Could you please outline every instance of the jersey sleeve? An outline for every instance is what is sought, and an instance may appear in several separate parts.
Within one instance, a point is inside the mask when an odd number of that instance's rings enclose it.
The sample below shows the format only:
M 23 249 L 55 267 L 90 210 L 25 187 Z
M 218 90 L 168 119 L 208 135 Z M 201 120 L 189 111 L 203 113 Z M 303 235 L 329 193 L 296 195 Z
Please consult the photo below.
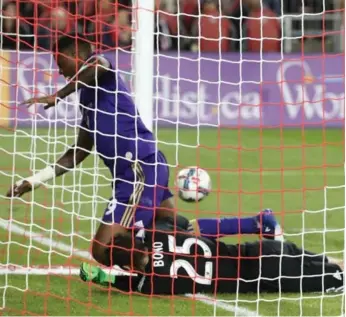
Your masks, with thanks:
M 93 62 L 98 62 L 99 65 L 102 65 L 100 66 L 108 69 L 112 67 L 112 66 L 109 60 L 102 54 L 94 54 L 85 61 L 80 70 L 81 71 L 82 71 L 89 67 L 89 65 L 95 63 Z

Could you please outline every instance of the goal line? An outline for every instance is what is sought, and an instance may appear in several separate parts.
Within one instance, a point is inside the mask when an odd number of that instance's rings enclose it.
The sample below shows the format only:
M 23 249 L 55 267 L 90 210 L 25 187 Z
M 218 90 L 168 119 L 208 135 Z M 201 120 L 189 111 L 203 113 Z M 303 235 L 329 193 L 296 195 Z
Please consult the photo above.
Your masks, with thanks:
M 71 275 L 79 275 L 79 267 L 63 266 L 53 266 L 37 265 L 30 267 L 24 267 L 13 265 L 7 265 L 5 266 L 0 266 L 0 275 L 34 275 L 38 276 L 55 275 L 62 275 L 66 276 Z
M 79 275 L 79 268 L 71 266 L 37 266 L 27 267 L 12 265 L 8 265 L 4 266 L 0 266 L 0 276 L 7 275 L 20 275 L 45 276 L 49 275 L 72 276 Z M 0 228 L 4 229 L 15 234 L 23 235 L 35 241 L 44 245 L 50 245 L 62 251 L 72 250 L 72 255 L 79 256 L 81 259 L 90 260 L 90 256 L 86 256 L 86 251 L 79 250 L 67 245 L 62 242 L 58 242 L 50 238 L 46 238 L 42 239 L 36 232 L 24 230 L 25 228 L 9 221 L 1 220 L 0 218 Z M 218 308 L 242 316 L 261 316 L 257 313 L 244 307 L 240 307 L 238 304 L 234 305 L 220 299 L 201 294 L 186 294 L 185 296 L 207 305 L 212 306 L 216 309 Z M 110 273 L 116 275 L 125 275 L 130 274 L 118 268 L 114 267 Z M 2 309 L 0 305 L 0 310 Z

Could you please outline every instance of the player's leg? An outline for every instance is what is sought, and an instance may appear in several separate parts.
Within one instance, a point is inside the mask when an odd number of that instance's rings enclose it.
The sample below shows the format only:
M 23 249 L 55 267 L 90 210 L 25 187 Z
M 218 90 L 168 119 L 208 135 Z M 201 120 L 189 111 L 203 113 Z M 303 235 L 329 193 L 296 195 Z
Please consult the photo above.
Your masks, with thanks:
M 122 182 L 117 185 L 116 197 L 110 199 L 109 203 L 106 208 L 101 222 L 94 237 L 92 245 L 92 255 L 95 260 L 101 264 L 108 266 L 112 266 L 111 260 L 106 251 L 115 236 L 126 233 L 128 230 L 127 219 L 133 216 L 129 214 L 132 213 L 136 207 L 136 197 L 141 191 L 140 187 L 142 186 L 141 182 L 135 184 L 133 180 L 128 182 Z
M 126 233 L 133 223 L 133 215 L 136 210 L 138 204 L 142 197 L 145 185 L 145 175 L 142 166 L 138 163 L 134 163 L 125 171 L 122 179 L 116 182 L 114 190 L 115 196 L 111 198 L 104 212 L 104 215 L 95 235 L 92 245 L 92 255 L 95 260 L 101 264 L 108 266 L 112 265 L 109 255 L 106 251 L 115 236 L 124 233 Z
M 102 219 L 103 221 L 100 225 L 93 241 L 92 250 L 93 257 L 100 263 L 107 266 L 111 265 L 111 261 L 106 253 L 107 248 L 114 236 L 125 232 L 130 229 L 139 230 L 143 228 L 153 227 L 154 216 L 167 194 L 167 188 L 169 171 L 166 161 L 160 156 L 153 155 L 142 161 L 138 161 L 131 165 L 124 173 L 124 179 L 118 181 L 114 187 L 115 196 L 110 202 L 105 211 Z
M 172 200 L 173 195 L 168 188 L 169 174 L 166 178 L 167 182 L 166 182 L 160 206 L 156 211 L 156 223 L 161 219 L 161 224 L 171 222 L 168 218 L 174 218 L 175 227 L 184 230 L 193 231 L 197 234 L 205 237 L 212 238 L 220 237 L 225 235 L 246 234 L 261 234 L 266 238 L 278 240 L 283 240 L 283 237 L 281 228 L 270 209 L 265 209 L 253 217 L 234 218 L 223 218 L 219 219 L 215 218 L 207 218 L 188 221 L 184 216 L 176 214 L 173 199 Z M 158 151 L 158 163 L 168 165 L 164 154 Z
M 344 275 L 343 266 L 339 264 L 335 263 L 331 261 L 327 262 L 315 261 L 311 259 L 304 262 L 304 268 L 302 284 L 302 292 L 311 292 L 324 291 L 328 293 L 335 292 L 339 292 L 343 290 L 344 286 Z M 295 286 L 299 287 L 298 282 Z
M 160 205 L 158 209 L 157 207 L 156 214 L 156 215 L 155 219 L 158 220 L 162 218 L 173 217 L 175 213 L 175 209 L 174 202 L 172 197 L 173 195 L 168 188 L 168 183 L 167 185 L 167 189 L 164 190 L 163 196 L 163 200 Z
M 343 285 L 343 273 L 340 266 L 330 262 L 319 255 L 310 252 L 306 253 L 294 244 L 289 242 L 282 242 L 270 240 L 257 241 L 258 242 L 241 245 L 240 250 L 240 266 L 239 268 L 240 276 L 244 281 L 240 281 L 240 292 L 244 291 L 279 292 L 315 292 L 332 290 L 339 290 Z
M 165 155 L 160 151 L 158 151 L 157 157 L 157 161 L 159 165 L 162 165 L 167 166 L 167 169 L 162 176 L 160 182 L 161 180 L 162 191 L 162 195 L 160 198 L 161 200 L 157 209 L 156 208 L 155 220 L 158 220 L 163 218 L 167 218 L 174 217 L 176 209 L 174 204 L 173 195 L 169 189 L 169 179 L 170 177 L 168 165 Z
M 94 259 L 101 264 L 107 266 L 112 266 L 111 260 L 109 256 L 106 252 L 107 249 L 111 243 L 113 237 L 127 232 L 127 228 L 117 223 L 100 223 L 94 238 L 92 245 L 92 250 L 91 252 Z M 117 209 L 119 213 L 119 209 L 125 209 L 121 207 Z
M 245 234 L 259 234 L 268 239 L 272 239 L 282 241 L 283 237 L 282 230 L 273 213 L 270 209 L 265 209 L 255 216 L 249 217 L 237 217 L 215 218 L 203 218 L 190 221 L 195 233 L 202 236 L 210 238 L 218 238 L 226 235 Z

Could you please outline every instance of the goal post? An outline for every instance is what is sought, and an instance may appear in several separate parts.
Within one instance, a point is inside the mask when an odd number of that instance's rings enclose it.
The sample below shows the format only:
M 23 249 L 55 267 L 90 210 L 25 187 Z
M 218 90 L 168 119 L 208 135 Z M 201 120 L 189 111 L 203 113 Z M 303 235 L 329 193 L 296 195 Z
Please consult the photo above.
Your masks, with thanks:
M 133 46 L 135 59 L 133 64 L 134 84 L 134 99 L 140 113 L 142 119 L 148 129 L 152 131 L 153 127 L 153 111 L 154 67 L 154 37 L 155 15 L 155 0 L 133 0 L 133 17 L 134 39 Z
M 334 261 L 346 260 L 345 86 L 344 9 L 341 2 L 336 6 L 330 0 L 304 2 L 300 12 L 288 1 L 275 1 L 281 7 L 271 6 L 270 1 L 248 0 L 233 1 L 163 0 L 97 0 L 71 1 L 58 3 L 36 0 L 24 2 L 2 0 L 0 32 L 0 185 L 0 313 L 22 315 L 193 315 L 278 316 L 345 315 L 345 293 L 305 293 L 287 294 L 280 292 L 273 294 L 189 294 L 173 297 L 141 296 L 132 291 L 127 294 L 83 283 L 77 278 L 81 261 L 90 261 L 90 245 L 110 196 L 112 177 L 95 152 L 73 171 L 22 198 L 9 200 L 5 198 L 6 190 L 20 178 L 28 176 L 56 160 L 74 142 L 80 125 L 79 96 L 77 92 L 47 111 L 40 105 L 27 108 L 18 105 L 24 100 L 34 96 L 49 95 L 65 85 L 66 81 L 58 74 L 54 56 L 45 48 L 38 49 L 37 36 L 57 39 L 58 35 L 69 34 L 73 24 L 114 63 L 116 70 L 128 86 L 144 123 L 155 134 L 158 146 L 167 157 L 171 175 L 169 187 L 175 195 L 174 177 L 179 170 L 188 166 L 198 166 L 209 172 L 213 185 L 211 194 L 198 204 L 188 204 L 174 197 L 177 211 L 189 218 L 255 216 L 261 209 L 272 208 L 285 233 L 285 238 L 310 251 L 330 256 Z M 252 240 L 258 237 L 237 235 L 224 241 L 234 244 Z M 113 268 L 112 275 L 125 274 L 119 268 Z

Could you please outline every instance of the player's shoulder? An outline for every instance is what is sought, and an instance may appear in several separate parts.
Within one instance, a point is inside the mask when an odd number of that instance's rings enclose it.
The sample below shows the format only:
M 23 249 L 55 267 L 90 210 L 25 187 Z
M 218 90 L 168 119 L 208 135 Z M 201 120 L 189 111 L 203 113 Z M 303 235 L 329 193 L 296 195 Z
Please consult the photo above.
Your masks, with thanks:
M 94 52 L 88 56 L 84 62 L 82 68 L 87 67 L 91 64 L 97 63 L 99 65 L 107 69 L 113 68 L 112 67 L 112 63 L 110 59 L 106 55 L 101 53 Z
M 104 54 L 94 53 L 93 56 L 94 60 L 95 59 L 101 64 L 106 67 L 110 67 L 112 66 L 112 62 L 111 64 L 110 58 L 109 58 Z

